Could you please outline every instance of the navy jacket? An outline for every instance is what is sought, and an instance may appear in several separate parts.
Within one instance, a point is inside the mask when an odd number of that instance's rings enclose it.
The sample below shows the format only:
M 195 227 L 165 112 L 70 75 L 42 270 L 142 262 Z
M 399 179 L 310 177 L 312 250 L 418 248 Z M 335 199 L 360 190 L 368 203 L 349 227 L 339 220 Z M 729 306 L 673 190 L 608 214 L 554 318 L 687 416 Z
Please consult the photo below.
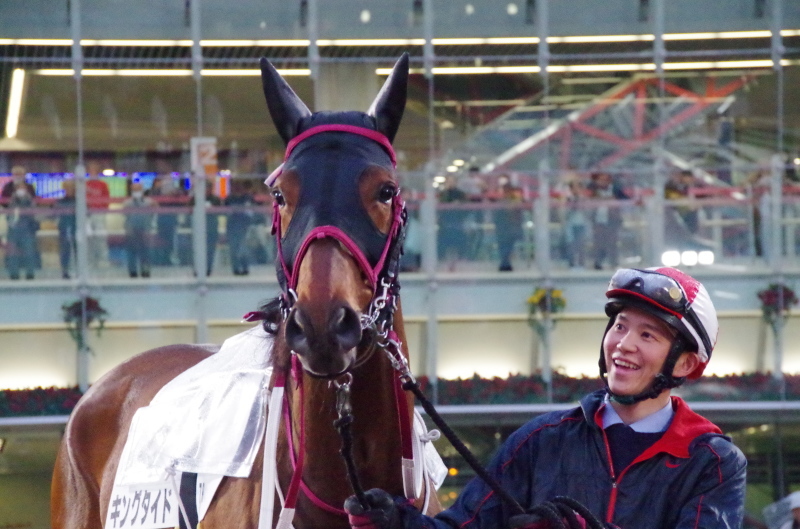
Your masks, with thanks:
M 604 389 L 584 397 L 578 408 L 545 414 L 534 419 L 512 434 L 492 460 L 489 470 L 525 509 L 560 495 L 566 495 L 579 501 L 608 525 L 626 529 L 739 529 L 744 513 L 746 459 L 742 453 L 714 424 L 692 411 L 681 398 L 671 397 L 675 414 L 669 427 L 662 437 L 616 476 L 613 472 L 607 438 L 601 426 Z M 402 508 L 404 526 L 409 529 L 420 527 L 506 529 L 511 512 L 481 480 L 475 479 L 468 484 L 452 507 L 431 519 L 408 508 Z

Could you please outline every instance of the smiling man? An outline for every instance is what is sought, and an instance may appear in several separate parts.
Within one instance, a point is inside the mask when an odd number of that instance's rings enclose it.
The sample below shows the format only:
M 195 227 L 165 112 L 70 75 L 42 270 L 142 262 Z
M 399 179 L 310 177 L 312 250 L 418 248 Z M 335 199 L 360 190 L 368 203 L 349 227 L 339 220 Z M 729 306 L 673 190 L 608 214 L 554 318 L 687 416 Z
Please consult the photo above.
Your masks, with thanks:
M 352 497 L 346 504 L 353 528 L 506 528 L 545 529 L 597 527 L 632 529 L 740 528 L 744 512 L 746 461 L 741 451 L 713 424 L 692 411 L 683 400 L 669 393 L 688 378 L 699 378 L 709 361 L 719 332 L 716 312 L 706 289 L 695 279 L 675 268 L 617 270 L 607 288 L 605 310 L 610 319 L 601 343 L 600 372 L 606 388 L 584 397 L 578 407 L 537 417 L 511 435 L 492 460 L 489 471 L 522 507 L 538 513 L 515 515 L 480 478 L 469 483 L 452 507 L 432 518 L 421 515 L 400 499 L 393 500 L 377 488 L 367 492 L 372 509 L 365 512 Z M 543 503 L 555 509 L 548 518 L 541 517 Z M 573 513 L 573 506 L 585 516 Z

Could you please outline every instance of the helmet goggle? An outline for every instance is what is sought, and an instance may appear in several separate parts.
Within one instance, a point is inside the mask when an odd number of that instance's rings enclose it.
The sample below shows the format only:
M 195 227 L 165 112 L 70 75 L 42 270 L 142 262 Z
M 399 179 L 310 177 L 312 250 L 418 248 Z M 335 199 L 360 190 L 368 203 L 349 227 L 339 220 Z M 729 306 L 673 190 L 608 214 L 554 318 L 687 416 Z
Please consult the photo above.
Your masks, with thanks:
M 697 333 L 705 350 L 709 355 L 713 347 L 705 329 L 696 313 L 691 306 L 685 292 L 677 281 L 671 277 L 654 271 L 635 269 L 620 269 L 612 277 L 606 295 L 610 298 L 621 296 L 635 296 L 675 316 L 680 320 L 685 320 Z

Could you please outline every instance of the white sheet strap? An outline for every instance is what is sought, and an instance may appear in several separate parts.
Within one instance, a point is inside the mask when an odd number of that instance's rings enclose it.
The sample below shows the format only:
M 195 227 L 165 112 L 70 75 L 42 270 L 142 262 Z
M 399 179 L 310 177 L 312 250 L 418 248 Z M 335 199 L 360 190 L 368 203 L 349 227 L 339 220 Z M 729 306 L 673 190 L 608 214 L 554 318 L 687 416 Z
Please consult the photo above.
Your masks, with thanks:
M 283 386 L 277 386 L 272 389 L 270 398 L 265 440 L 263 466 L 262 495 L 258 529 L 271 529 L 273 519 L 275 492 L 277 485 L 277 445 L 283 400 L 284 390 Z

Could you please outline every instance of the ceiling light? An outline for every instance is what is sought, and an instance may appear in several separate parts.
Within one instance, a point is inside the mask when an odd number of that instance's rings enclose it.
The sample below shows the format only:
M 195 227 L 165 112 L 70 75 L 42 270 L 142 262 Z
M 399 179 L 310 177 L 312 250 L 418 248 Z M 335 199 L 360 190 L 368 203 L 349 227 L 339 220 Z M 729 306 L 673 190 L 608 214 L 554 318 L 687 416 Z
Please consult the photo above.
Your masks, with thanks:
M 451 165 L 447 167 L 447 171 L 453 173 L 451 172 L 456 172 L 458 171 L 458 167 L 454 165 Z
M 681 260 L 680 253 L 676 250 L 669 250 L 662 253 L 661 261 L 664 266 L 674 267 L 679 265 Z
M 614 43 L 640 41 L 653 41 L 655 37 L 649 33 L 642 35 L 600 35 L 578 36 L 557 36 L 547 37 L 547 43 Z
M 754 38 L 768 38 L 772 33 L 768 30 L 680 33 L 666 33 L 662 36 L 665 41 L 674 40 L 743 39 Z M 552 36 L 546 38 L 549 43 L 615 43 L 656 40 L 654 34 L 632 34 L 628 35 L 584 35 Z M 154 47 L 191 46 L 193 41 L 186 39 L 175 40 L 161 39 L 81 39 L 80 43 L 84 46 L 150 46 Z M 204 47 L 235 46 L 299 47 L 311 45 L 308 39 L 234 40 L 223 40 L 201 40 L 200 45 Z M 407 45 L 425 45 L 425 39 L 350 39 L 340 40 L 318 39 L 317 46 L 338 45 L 357 46 L 361 45 L 382 46 L 396 46 L 400 40 Z M 476 38 L 433 39 L 434 45 L 537 43 L 537 37 Z M 61 46 L 72 46 L 72 39 L 1 38 L 0 45 Z M 786 37 L 800 36 L 800 29 L 782 29 L 779 35 Z M 516 3 L 509 3 L 506 8 L 508 15 L 516 15 L 520 11 Z M 472 15 L 475 11 L 474 4 L 465 4 L 465 14 Z M 362 18 L 369 12 L 366 10 L 361 13 Z
M 105 176 L 113 176 L 116 174 L 114 169 L 109 168 L 102 170 L 102 174 Z
M 425 44 L 425 39 L 318 39 L 316 42 L 318 46 L 393 46 L 416 45 L 421 46 Z
M 709 250 L 705 250 L 698 253 L 698 263 L 702 265 L 713 265 L 715 258 L 714 252 Z
M 141 46 L 164 47 L 178 46 L 187 47 L 192 46 L 193 41 L 189 39 L 177 40 L 168 40 L 120 39 L 81 39 L 79 43 L 83 46 Z M 204 43 L 201 40 L 201 45 Z
M 370 11 L 365 9 L 361 11 L 360 16 L 360 21 L 364 24 L 365 24 L 369 23 L 371 19 L 371 15 Z
M 454 160 L 453 160 L 452 164 L 459 167 L 465 165 L 465 161 L 461 159 L 456 159 Z
M 475 10 L 473 5 L 468 3 L 468 4 L 465 5 L 465 11 L 466 15 L 473 15 L 475 11 Z
M 681 263 L 686 266 L 694 266 L 698 264 L 698 253 L 692 250 L 682 251 L 680 258 Z
M 227 47 L 250 46 L 275 47 L 302 47 L 311 45 L 309 39 L 263 39 L 261 40 L 201 40 L 200 43 L 202 47 Z
M 85 76 L 190 76 L 193 71 L 185 69 L 176 70 L 166 69 L 85 69 L 80 72 Z M 201 76 L 261 76 L 260 69 L 201 69 Z M 40 69 L 32 72 L 38 75 L 53 76 L 70 76 L 74 75 L 74 70 L 70 69 Z M 283 76 L 310 76 L 310 69 L 296 68 L 298 69 L 277 69 L 278 73 Z
M 25 70 L 21 69 L 15 69 L 12 74 L 10 93 L 9 97 L 6 124 L 6 136 L 13 139 L 17 135 L 23 97 L 25 77 Z
M 433 178 L 434 183 L 438 183 L 440 184 L 446 182 L 446 177 L 442 175 L 438 175 Z
M 506 10 L 508 15 L 513 16 L 517 14 L 518 12 L 518 6 L 514 3 L 509 3 L 507 6 Z

